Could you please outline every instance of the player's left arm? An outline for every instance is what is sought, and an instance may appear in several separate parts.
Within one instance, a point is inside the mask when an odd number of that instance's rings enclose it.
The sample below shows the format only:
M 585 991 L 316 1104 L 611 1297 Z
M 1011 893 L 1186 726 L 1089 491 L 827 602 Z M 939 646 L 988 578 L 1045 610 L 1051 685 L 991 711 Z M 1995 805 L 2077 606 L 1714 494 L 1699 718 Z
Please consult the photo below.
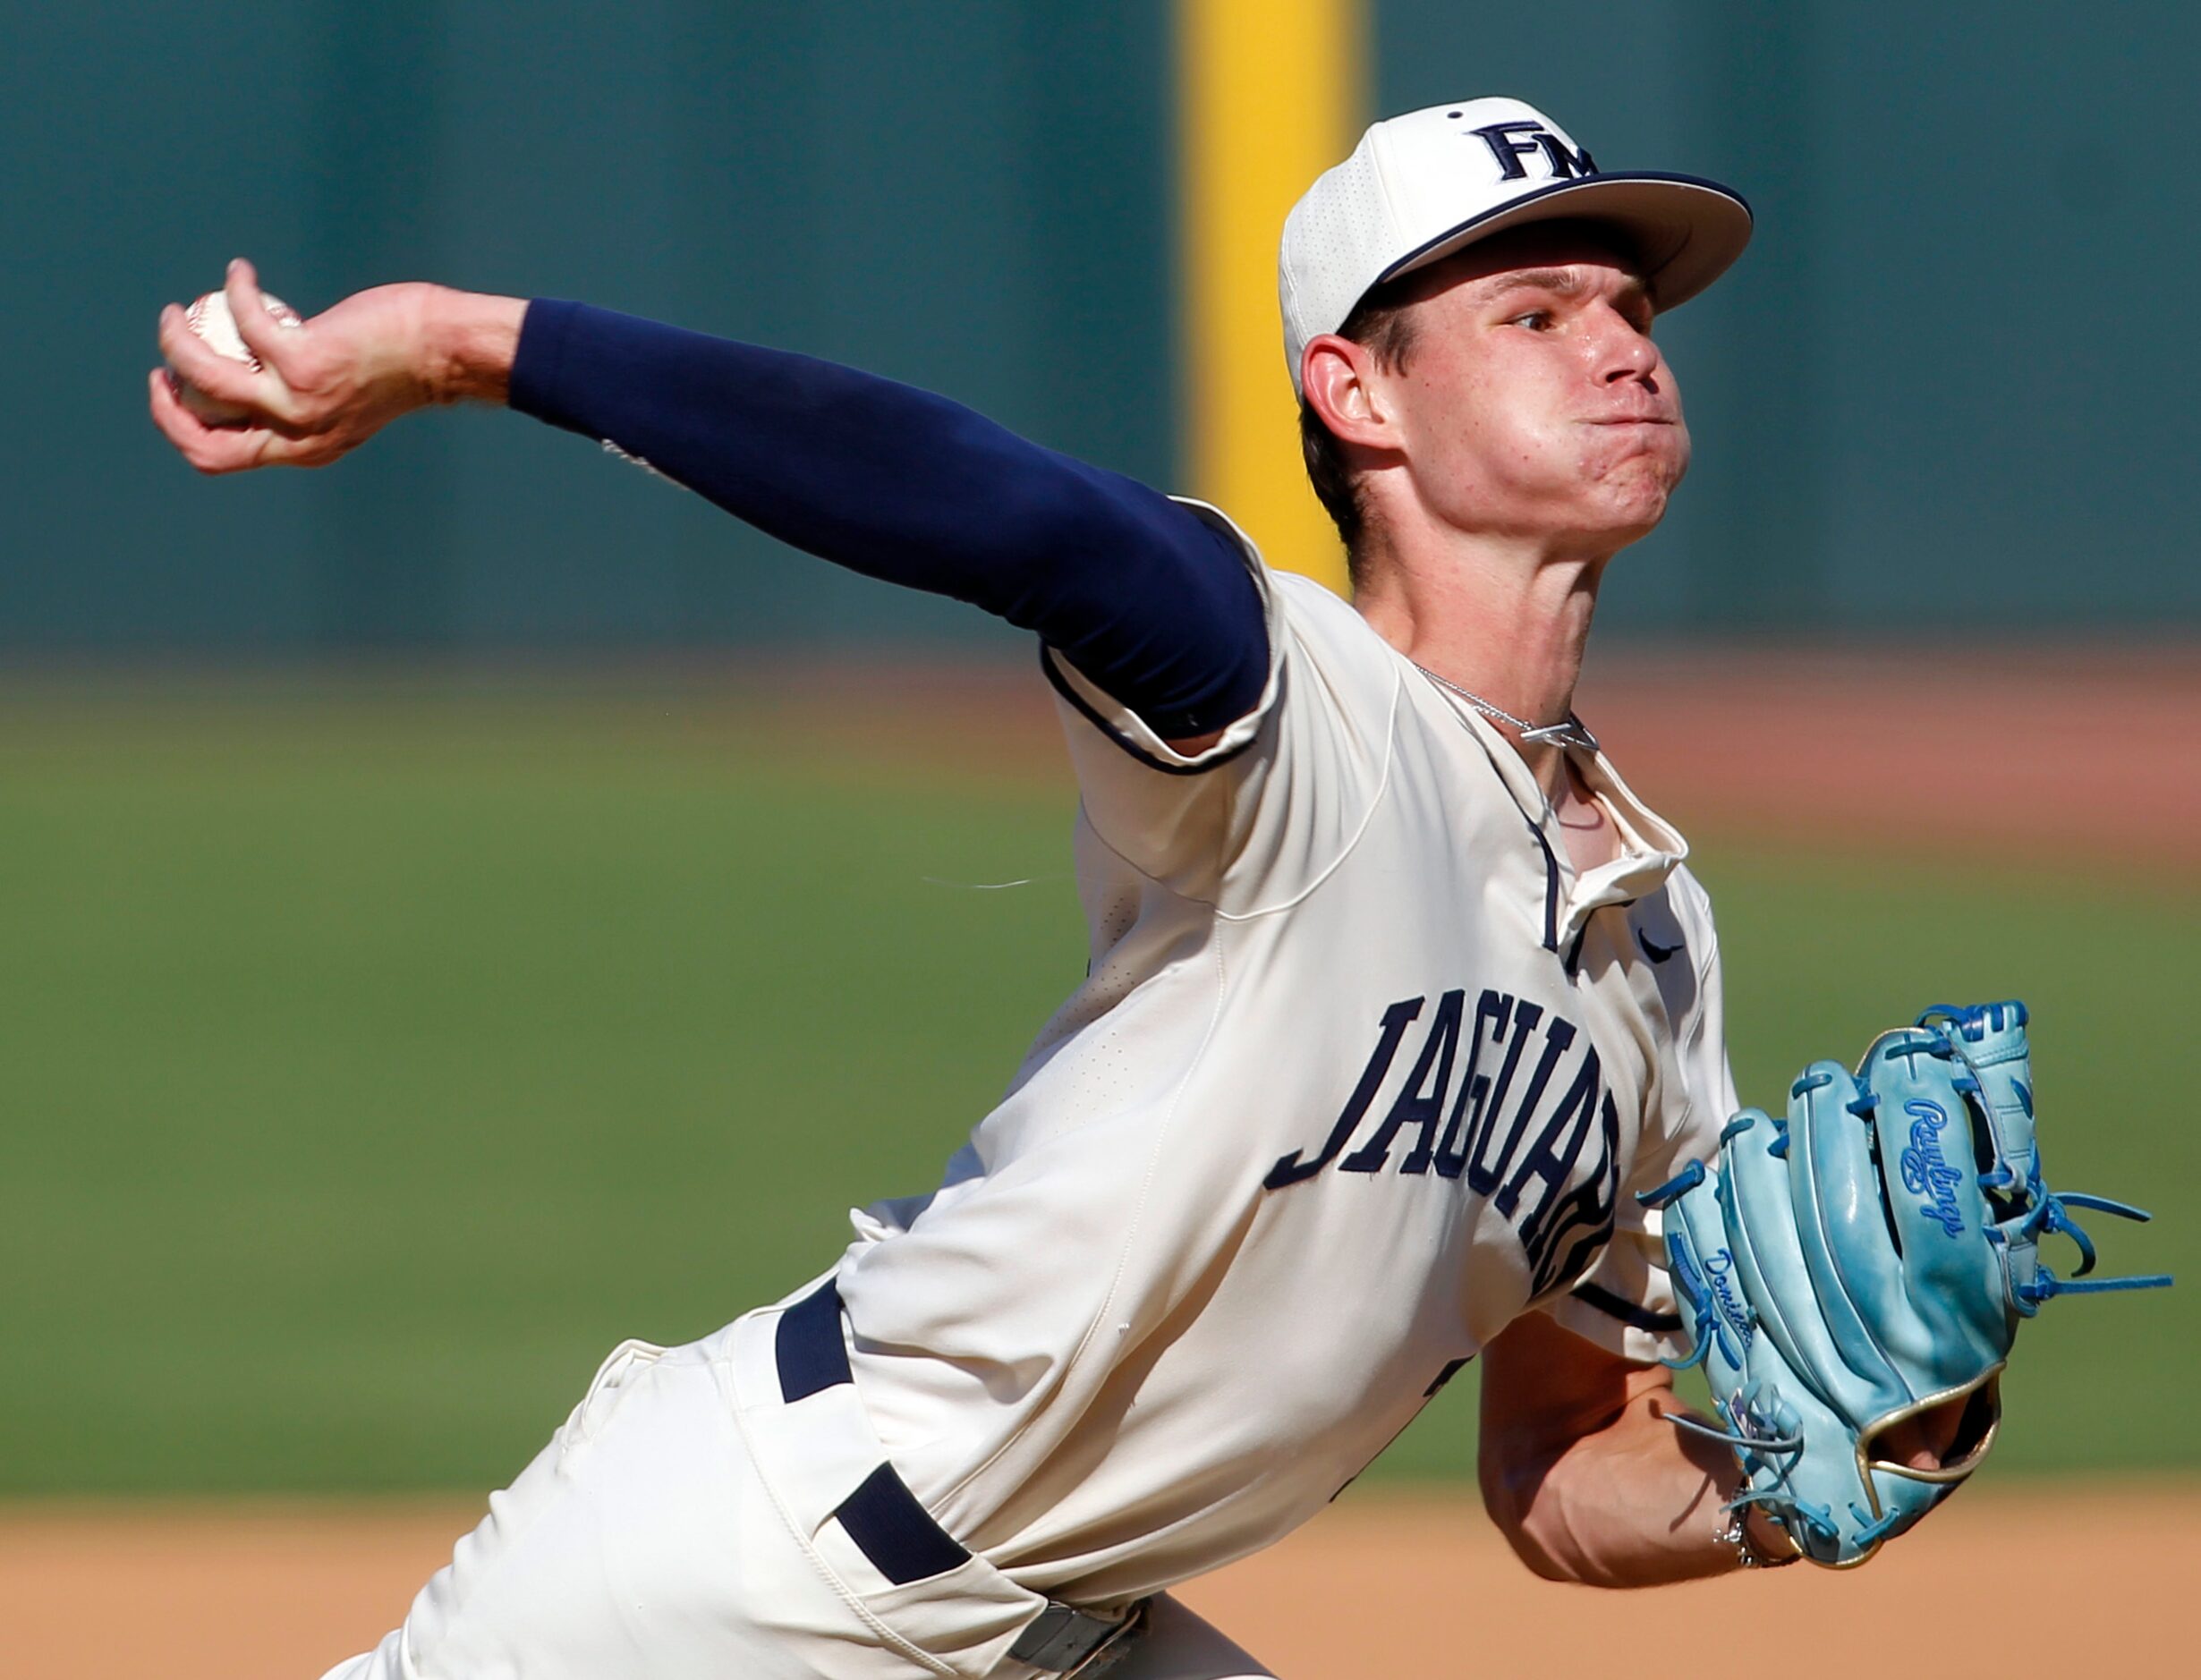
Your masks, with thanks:
M 1739 1473 L 1724 1447 L 1675 1428 L 1667 1417 L 1687 1410 L 1674 1392 L 1671 1370 L 1626 1360 L 1532 1311 L 1517 1319 L 1483 1350 L 1478 1478 L 1487 1510 L 1525 1564 L 1545 1579 L 1610 1587 L 1650 1586 L 1726 1573 L 1741 1565 L 1740 1553 L 1722 1537 L 1728 1520 L 1721 1508 L 1739 1481 Z M 1754 1518 L 1748 1537 L 1760 1557 L 1778 1558 L 1792 1550 L 1782 1537 Z

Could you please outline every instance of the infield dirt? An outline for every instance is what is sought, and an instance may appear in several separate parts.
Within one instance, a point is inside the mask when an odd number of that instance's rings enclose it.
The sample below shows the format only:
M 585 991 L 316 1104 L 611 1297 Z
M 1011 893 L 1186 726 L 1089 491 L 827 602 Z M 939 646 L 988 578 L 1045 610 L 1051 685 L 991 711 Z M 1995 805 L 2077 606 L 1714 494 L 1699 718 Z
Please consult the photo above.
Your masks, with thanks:
M 2189 1662 L 2188 1600 L 2201 1546 L 2201 1488 L 2188 1484 L 2080 1493 L 1974 1489 L 1865 1569 L 1837 1575 L 1808 1567 L 1643 1593 L 1599 1592 L 1539 1582 L 1519 1566 L 1474 1507 L 1472 1494 L 1354 1497 L 1273 1549 L 1183 1588 L 1180 1595 L 1291 1680 L 1370 1680 L 1370 1676 L 1583 1676 L 1708 1669 L 1713 1650 L 1789 1680 L 1955 1679 L 2010 1670 L 2094 1676 L 2176 1674 Z M 472 1507 L 438 1506 L 0 1508 L 0 1668 L 6 1680 L 310 1680 L 384 1633 L 476 1515 Z M 1952 1588 L 1978 1608 L 1952 1617 Z

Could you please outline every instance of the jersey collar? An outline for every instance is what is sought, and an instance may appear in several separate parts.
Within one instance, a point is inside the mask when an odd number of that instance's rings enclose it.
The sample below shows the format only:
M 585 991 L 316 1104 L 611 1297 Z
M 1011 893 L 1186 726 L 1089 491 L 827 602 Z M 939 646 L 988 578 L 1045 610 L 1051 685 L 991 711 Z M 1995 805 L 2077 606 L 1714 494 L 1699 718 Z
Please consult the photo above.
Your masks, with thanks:
M 1565 749 L 1585 783 L 1611 815 L 1621 837 L 1621 856 L 1571 883 L 1565 915 L 1570 937 L 1592 912 L 1607 904 L 1630 903 L 1656 891 L 1689 853 L 1687 838 L 1636 796 L 1603 752 Z M 1559 833 L 1547 801 L 1543 805 L 1551 835 Z M 1561 850 L 1562 870 L 1568 868 Z M 1517 764 L 1519 755 L 1508 752 Z
M 1512 742 L 1474 708 L 1421 677 L 1400 654 L 1401 676 L 1446 707 L 1482 747 L 1497 776 L 1527 822 L 1541 835 L 1559 872 L 1558 943 L 1562 950 L 1569 947 L 1592 913 L 1609 905 L 1631 903 L 1657 890 L 1689 853 L 1687 839 L 1635 794 L 1602 750 L 1562 749 L 1615 822 L 1620 840 L 1620 857 L 1582 876 L 1575 872 L 1554 810 Z

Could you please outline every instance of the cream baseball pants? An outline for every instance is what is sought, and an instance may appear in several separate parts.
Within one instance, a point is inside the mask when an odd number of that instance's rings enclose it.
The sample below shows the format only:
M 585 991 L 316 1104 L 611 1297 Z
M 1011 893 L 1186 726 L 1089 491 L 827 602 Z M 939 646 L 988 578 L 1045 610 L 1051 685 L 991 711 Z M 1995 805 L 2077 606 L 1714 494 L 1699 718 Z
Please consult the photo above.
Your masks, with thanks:
M 916 1676 L 1047 1680 L 1047 1674 L 1007 1654 L 1047 1603 L 975 1556 L 929 1579 L 899 1586 L 876 1568 L 833 1515 L 886 1457 L 849 1384 L 785 1399 L 773 1347 L 781 1305 L 750 1314 L 700 1342 L 669 1351 L 630 1341 L 612 1354 L 570 1418 L 418 1595 L 404 1624 L 372 1650 L 332 1669 L 325 1680 L 876 1680 Z M 1128 1653 L 1107 1669 L 1107 1680 L 1237 1680 L 1270 1672 L 1166 1595 Z

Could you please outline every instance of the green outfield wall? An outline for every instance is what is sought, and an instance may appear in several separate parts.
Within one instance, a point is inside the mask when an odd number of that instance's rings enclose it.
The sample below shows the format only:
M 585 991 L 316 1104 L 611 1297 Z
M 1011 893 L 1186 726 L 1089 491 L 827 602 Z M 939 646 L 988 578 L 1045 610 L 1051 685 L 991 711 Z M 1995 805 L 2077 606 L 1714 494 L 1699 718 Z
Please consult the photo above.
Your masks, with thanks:
M 1009 639 L 962 609 L 901 596 L 786 552 L 568 437 L 491 413 L 428 416 L 332 473 L 201 483 L 167 454 L 141 412 L 157 306 L 214 284 L 227 255 L 253 254 L 272 287 L 309 310 L 361 284 L 410 276 L 589 300 L 854 361 L 964 398 L 1042 440 L 1161 483 L 1187 484 L 1199 454 L 1184 426 L 1177 23 L 1162 0 L 1062 6 L 1002 0 L 653 0 L 619 7 L 423 1 L 37 5 L 0 0 L 0 268 L 13 320 L 0 445 L 9 503 L 0 645 L 12 660 L 569 649 Z M 2192 440 L 2186 297 L 2201 237 L 2187 98 L 2201 13 L 2158 0 L 2104 8 L 1639 1 L 1538 10 L 1364 0 L 1351 97 L 1375 109 L 1506 89 L 1543 104 L 1609 166 L 1670 167 L 1732 180 L 1761 210 L 1761 240 L 1730 280 L 1663 328 L 1696 424 L 1699 466 L 1667 527 L 1615 574 L 1607 620 L 1636 632 L 1980 627 L 2189 632 L 2201 615 L 2181 503 Z M 1263 120 L 1291 125 L 1300 102 L 1283 82 Z

